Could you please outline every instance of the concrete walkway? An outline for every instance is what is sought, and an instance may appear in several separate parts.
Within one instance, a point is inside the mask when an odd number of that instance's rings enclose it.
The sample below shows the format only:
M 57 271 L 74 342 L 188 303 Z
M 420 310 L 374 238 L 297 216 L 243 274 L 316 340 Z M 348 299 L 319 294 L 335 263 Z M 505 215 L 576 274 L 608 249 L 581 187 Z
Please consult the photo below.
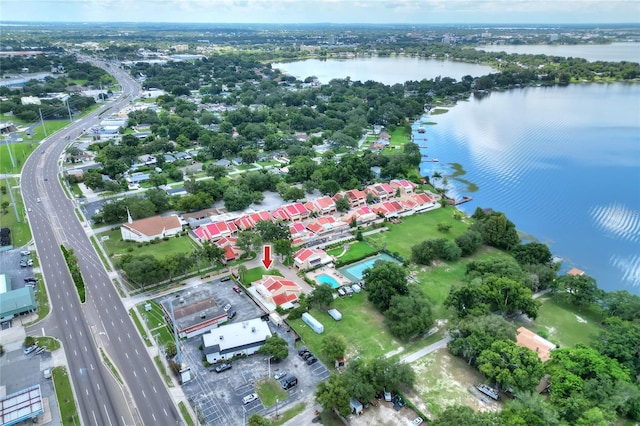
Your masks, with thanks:
M 401 358 L 399 362 L 406 363 L 411 363 L 439 349 L 446 347 L 448 343 L 452 338 L 447 334 L 444 338 L 413 353 L 407 355 Z

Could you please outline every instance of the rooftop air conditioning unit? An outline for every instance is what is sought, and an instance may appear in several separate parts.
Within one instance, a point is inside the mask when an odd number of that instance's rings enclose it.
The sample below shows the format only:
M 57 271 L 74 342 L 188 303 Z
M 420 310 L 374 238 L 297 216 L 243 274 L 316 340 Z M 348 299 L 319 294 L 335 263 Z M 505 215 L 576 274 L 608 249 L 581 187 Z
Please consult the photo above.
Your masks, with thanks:
M 251 331 L 254 332 L 256 331 L 255 327 L 252 327 Z

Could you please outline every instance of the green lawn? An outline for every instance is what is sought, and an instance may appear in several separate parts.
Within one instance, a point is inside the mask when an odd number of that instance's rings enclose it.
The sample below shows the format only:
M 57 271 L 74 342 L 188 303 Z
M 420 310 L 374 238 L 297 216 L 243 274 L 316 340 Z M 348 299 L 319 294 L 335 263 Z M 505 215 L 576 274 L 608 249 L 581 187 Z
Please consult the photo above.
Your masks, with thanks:
M 192 418 L 191 417 L 189 412 L 183 401 L 178 402 L 178 406 L 183 417 L 187 425 L 188 426 L 195 426 L 195 424 Z
M 602 318 L 597 314 L 589 310 L 580 311 L 574 306 L 548 298 L 544 298 L 538 313 L 538 317 L 533 324 L 521 324 L 536 332 L 543 330 L 549 335 L 548 339 L 553 342 L 563 347 L 567 346 L 572 347 L 580 343 L 588 345 L 592 343 L 594 336 L 598 334 L 601 329 L 600 324 Z
M 147 300 L 146 302 L 142 303 L 137 306 L 138 311 L 144 320 L 152 336 L 157 336 L 156 341 L 157 345 L 164 345 L 174 341 L 173 331 L 169 326 L 164 316 L 164 312 L 161 307 L 160 304 L 152 300 Z M 144 307 L 147 303 L 151 304 L 152 308 L 151 310 L 147 312 Z
M 347 357 L 353 357 L 357 355 L 369 357 L 377 357 L 396 349 L 399 345 L 388 332 L 383 324 L 383 317 L 367 299 L 365 292 L 353 296 L 335 300 L 330 308 L 337 308 L 342 314 L 342 321 L 335 321 L 325 312 L 314 309 L 310 310 L 311 315 L 324 325 L 324 334 L 317 334 L 306 325 L 301 319 L 289 320 L 290 324 L 300 336 L 306 345 L 329 366 L 333 365 L 333 360 L 327 359 L 319 350 L 321 346 L 322 339 L 327 336 L 336 335 L 342 336 L 347 343 Z
M 399 127 L 390 132 L 390 147 L 394 148 L 403 146 L 405 144 L 410 141 L 411 133 L 406 131 L 403 127 Z
M 37 148 L 38 144 L 31 142 L 23 142 L 19 143 L 5 144 L 0 145 L 0 173 L 13 174 L 19 174 L 22 168 L 22 166 L 31 153 Z
M 415 278 L 432 306 L 434 318 L 448 318 L 452 316 L 452 312 L 448 311 L 444 306 L 444 302 L 452 286 L 462 283 L 466 274 L 466 265 L 472 260 L 482 260 L 490 258 L 497 258 L 511 255 L 490 247 L 482 247 L 475 255 L 469 258 L 464 258 L 454 262 L 428 267 L 420 266 L 416 266 L 412 268 L 415 272 Z
M 248 269 L 241 280 L 243 284 L 248 287 L 253 282 L 261 279 L 263 275 L 274 275 L 283 277 L 284 275 L 277 269 L 271 269 L 267 271 L 264 267 L 255 267 L 257 268 Z
M 69 120 L 50 120 L 44 122 L 44 129 L 42 125 L 37 126 L 32 130 L 32 134 L 29 138 L 29 140 L 34 142 L 42 140 L 70 124 Z M 46 137 L 45 134 L 45 129 L 46 131 Z
M 277 419 L 271 421 L 270 426 L 278 426 L 282 425 L 296 416 L 302 412 L 306 407 L 306 403 L 302 402 L 297 404 L 283 413 L 279 415 Z
M 41 274 L 34 274 L 39 280 L 36 285 L 35 294 L 37 305 L 37 312 L 38 316 L 32 323 L 24 324 L 27 326 L 36 323 L 47 316 L 50 310 L 50 307 L 44 282 Z
M 0 193 L 0 204 L 4 202 L 12 203 L 10 192 L 13 196 L 20 221 L 16 216 L 14 206 L 10 205 L 7 209 L 6 214 L 0 214 L 0 227 L 7 227 L 11 229 L 12 245 L 18 247 L 25 245 L 31 240 L 31 232 L 28 224 L 26 220 L 26 212 L 23 204 L 17 178 L 7 179 L 0 180 L 0 186 L 6 187 L 6 194 Z
M 454 208 L 441 208 L 427 212 L 402 218 L 402 223 L 396 225 L 389 223 L 385 224 L 390 230 L 380 233 L 371 235 L 365 238 L 381 246 L 386 245 L 387 250 L 400 253 L 401 256 L 407 260 L 411 260 L 411 247 L 427 239 L 444 238 L 453 239 L 463 233 L 468 227 L 468 225 L 460 221 L 453 219 Z M 437 224 L 443 222 L 449 223 L 453 226 L 450 231 L 444 233 L 437 230 Z
M 147 334 L 145 329 L 141 323 L 139 318 L 134 309 L 134 308 L 129 309 L 129 313 L 134 321 L 135 324 L 138 331 L 146 345 L 147 346 L 152 346 L 152 343 L 149 338 Z
M 363 241 L 349 243 L 349 248 L 346 253 L 342 256 L 338 258 L 337 262 L 340 264 L 349 263 L 353 261 L 360 260 L 375 254 L 379 251 L 367 243 Z M 343 247 L 341 247 L 328 251 L 327 253 L 334 256 L 340 256 L 343 251 Z
M 256 385 L 256 391 L 262 403 L 265 407 L 269 407 L 276 404 L 276 399 L 280 401 L 284 401 L 288 396 L 288 394 L 276 380 L 272 378 L 268 378 L 258 382 Z
M 52 376 L 61 416 L 61 421 L 63 425 L 81 425 L 78 415 L 77 410 L 70 382 L 70 380 L 65 367 L 57 367 L 52 370 Z
M 168 255 L 181 252 L 187 254 L 191 254 L 193 250 L 197 245 L 190 237 L 186 236 L 172 237 L 165 241 L 161 240 L 155 243 L 143 244 L 135 242 L 122 240 L 120 228 L 100 234 L 100 237 L 105 236 L 109 236 L 108 240 L 103 242 L 104 248 L 110 256 L 115 258 L 125 254 L 139 255 L 144 254 L 150 254 L 161 260 Z
M 56 339 L 52 337 L 35 337 L 35 339 L 39 347 L 46 347 L 48 351 L 53 351 L 59 349 L 60 349 L 61 345 L 59 341 Z

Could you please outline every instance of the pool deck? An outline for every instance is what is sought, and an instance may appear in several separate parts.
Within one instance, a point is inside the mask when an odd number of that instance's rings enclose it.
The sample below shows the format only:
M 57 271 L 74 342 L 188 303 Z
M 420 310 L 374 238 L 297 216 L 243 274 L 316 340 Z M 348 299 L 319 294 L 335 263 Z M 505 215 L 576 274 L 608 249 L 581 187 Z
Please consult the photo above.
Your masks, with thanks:
M 325 266 L 309 272 L 306 275 L 308 278 L 317 282 L 317 276 L 322 275 L 326 275 L 330 276 L 336 280 L 341 286 L 346 285 L 351 283 L 351 281 L 343 275 L 338 271 L 337 271 L 333 265 L 325 265 Z

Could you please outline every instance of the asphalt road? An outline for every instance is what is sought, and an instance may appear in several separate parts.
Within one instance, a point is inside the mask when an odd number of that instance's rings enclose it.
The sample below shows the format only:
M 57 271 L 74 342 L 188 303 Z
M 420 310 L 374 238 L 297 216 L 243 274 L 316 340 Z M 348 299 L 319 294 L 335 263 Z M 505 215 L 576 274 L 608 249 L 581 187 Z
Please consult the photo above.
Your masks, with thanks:
M 45 141 L 26 161 L 22 173 L 21 190 L 25 204 L 32 209 L 28 216 L 52 307 L 52 314 L 42 323 L 28 330 L 29 334 L 45 334 L 54 336 L 61 340 L 64 346 L 73 385 L 83 424 L 90 425 L 170 425 L 183 424 L 180 416 L 146 349 L 89 239 L 90 229 L 84 228 L 76 215 L 74 203 L 66 197 L 58 181 L 59 159 L 68 141 L 76 138 L 83 130 L 102 121 L 101 113 L 105 116 L 122 108 L 138 93 L 139 87 L 125 72 L 115 67 L 97 63 L 117 78 L 123 88 L 123 95 L 92 114 L 77 121 Z M 87 303 L 81 304 L 60 249 L 61 243 L 75 251 L 86 285 Z M 109 371 L 103 366 L 98 347 L 102 347 L 116 366 L 125 382 L 124 388 L 114 380 Z

